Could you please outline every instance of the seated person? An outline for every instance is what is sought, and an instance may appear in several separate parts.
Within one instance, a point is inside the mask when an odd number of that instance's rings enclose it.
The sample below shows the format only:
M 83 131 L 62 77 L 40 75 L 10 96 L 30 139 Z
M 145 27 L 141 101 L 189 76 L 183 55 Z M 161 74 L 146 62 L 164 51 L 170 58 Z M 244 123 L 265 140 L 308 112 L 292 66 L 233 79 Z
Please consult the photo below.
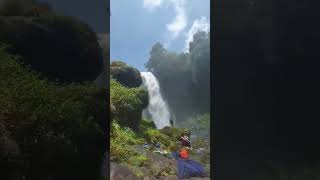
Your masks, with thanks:
M 149 148 L 149 145 L 146 141 L 143 146 L 145 148 Z
M 180 138 L 181 145 L 186 147 L 191 148 L 191 141 L 190 141 L 188 136 L 185 134 L 183 134 Z
M 177 162 L 177 175 L 179 179 L 194 177 L 203 177 L 205 176 L 205 172 L 203 166 L 199 163 L 195 161 L 190 159 L 189 156 L 188 150 L 185 148 L 183 148 L 179 151 L 177 151 L 173 153 Z

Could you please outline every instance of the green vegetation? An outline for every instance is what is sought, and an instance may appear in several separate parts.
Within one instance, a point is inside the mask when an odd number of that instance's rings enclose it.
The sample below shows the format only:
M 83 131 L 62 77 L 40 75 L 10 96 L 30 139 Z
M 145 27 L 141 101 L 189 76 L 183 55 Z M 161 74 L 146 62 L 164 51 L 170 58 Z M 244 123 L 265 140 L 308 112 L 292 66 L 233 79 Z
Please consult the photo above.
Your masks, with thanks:
M 127 88 L 119 83 L 115 80 L 111 78 L 110 87 L 111 110 L 111 115 L 112 119 L 114 119 L 118 120 L 119 124 L 123 126 L 129 127 L 133 129 L 137 129 L 140 121 L 141 119 L 143 109 L 147 107 L 148 103 L 148 95 L 146 91 L 142 88 Z
M 110 152 L 111 160 L 121 163 L 125 163 L 125 162 L 131 165 L 134 165 L 139 166 L 144 161 L 139 161 L 142 160 L 146 160 L 146 159 L 142 157 L 142 155 L 136 152 L 135 151 L 132 147 L 132 145 L 143 144 L 144 140 L 136 135 L 130 128 L 127 127 L 121 128 L 117 122 L 113 121 L 112 123 L 110 137 L 110 147 L 111 151 Z M 137 161 L 134 161 L 135 157 Z
M 138 167 L 142 165 L 143 163 L 148 161 L 148 159 L 141 153 L 137 153 L 132 146 L 134 145 L 143 143 L 143 139 L 137 137 L 137 136 L 131 129 L 127 127 L 123 128 L 119 126 L 119 124 L 115 121 L 113 121 L 111 126 L 110 139 L 110 159 L 112 162 L 116 162 L 126 166 L 133 170 L 134 173 L 140 177 L 141 173 L 138 169 Z
M 142 177 L 149 176 L 155 177 L 162 176 L 174 175 L 176 167 L 165 155 L 155 154 L 153 143 L 160 142 L 162 149 L 168 152 L 179 150 L 180 146 L 179 139 L 184 132 L 189 136 L 193 133 L 200 137 L 195 141 L 194 148 L 206 148 L 205 152 L 201 155 L 196 154 L 195 149 L 190 152 L 193 158 L 204 164 L 206 168 L 209 168 L 210 153 L 206 143 L 202 138 L 208 136 L 210 124 L 209 95 L 209 65 L 210 61 L 209 52 L 209 34 L 201 32 L 195 35 L 194 40 L 190 45 L 189 53 L 183 53 L 179 54 L 166 51 L 159 42 L 153 46 L 151 51 L 149 60 L 146 64 L 147 69 L 151 71 L 156 76 L 160 83 L 161 88 L 166 100 L 168 100 L 170 108 L 177 117 L 176 125 L 181 128 L 166 127 L 159 130 L 152 121 L 141 118 L 142 110 L 148 106 L 148 95 L 147 91 L 140 87 L 141 83 L 141 76 L 139 71 L 120 61 L 115 61 L 110 65 L 111 83 L 110 93 L 111 97 L 110 109 L 113 121 L 111 135 L 111 151 L 112 161 L 122 164 L 128 167 L 138 176 Z M 145 141 L 152 147 L 145 149 L 142 147 Z
M 110 92 L 111 98 L 111 107 L 113 120 L 111 124 L 110 141 L 110 153 L 111 161 L 121 164 L 127 167 L 138 177 L 144 177 L 148 175 L 152 176 L 169 175 L 175 173 L 175 168 L 170 164 L 159 166 L 160 161 L 151 156 L 147 152 L 151 153 L 154 148 L 150 147 L 149 151 L 144 151 L 142 146 L 145 141 L 151 143 L 159 141 L 162 145 L 164 149 L 169 150 L 171 146 L 175 145 L 177 142 L 177 138 L 170 137 L 158 130 L 152 121 L 141 118 L 142 111 L 147 105 L 148 99 L 147 92 L 141 88 L 129 88 L 112 79 Z
M 191 131 L 187 128 L 178 128 L 168 127 L 164 127 L 164 128 L 160 130 L 160 132 L 170 137 L 175 140 L 179 140 L 182 134 L 185 134 L 189 136 L 191 135 Z
M 139 127 L 139 132 L 143 132 L 142 133 L 148 130 L 149 129 L 156 129 L 156 126 L 152 120 L 142 119 L 140 122 L 139 126 L 138 129 Z
M 164 48 L 162 44 L 156 43 L 152 48 L 150 52 L 150 57 L 148 61 L 145 65 L 146 68 L 154 74 L 160 83 L 161 91 L 169 106 L 172 113 L 175 114 L 177 121 L 182 123 L 194 114 L 201 114 L 210 113 L 210 37 L 209 33 L 199 32 L 194 35 L 193 40 L 189 45 L 189 52 L 178 53 L 170 51 Z
M 172 139 L 166 135 L 162 133 L 157 129 L 150 129 L 145 132 L 145 137 L 148 142 L 150 142 L 154 143 L 159 142 L 166 147 L 170 146 L 170 141 L 171 143 L 170 139 Z
M 50 176 L 56 179 L 97 179 L 100 174 L 99 170 L 105 149 L 104 130 L 102 126 L 105 122 L 104 109 L 106 105 L 103 100 L 105 95 L 105 90 L 98 89 L 92 84 L 68 84 L 59 86 L 46 80 L 39 74 L 27 67 L 21 62 L 21 58 L 11 55 L 6 52 L 4 47 L 0 47 L 0 143 L 5 153 L 1 155 L 0 164 L 7 170 L 1 171 L 0 177 L 23 176 L 29 179 L 45 179 Z M 11 159 L 15 159 L 15 164 L 11 163 Z
M 106 148 L 106 131 L 107 125 L 106 108 L 107 104 L 104 100 L 106 96 L 106 89 L 98 88 L 93 82 L 102 70 L 102 55 L 95 32 L 86 24 L 73 18 L 56 14 L 47 3 L 40 3 L 33 0 L 3 0 L 0 7 L 0 119 L 0 179 L 14 180 L 19 179 L 69 179 L 90 180 L 99 179 L 101 165 Z
M 115 121 L 113 121 L 110 135 L 111 139 L 110 149 L 111 161 L 119 163 L 127 167 L 132 170 L 135 175 L 139 177 L 144 177 L 147 175 L 155 176 L 164 175 L 175 175 L 175 167 L 170 166 L 166 165 L 167 166 L 159 167 L 158 163 L 162 163 L 151 157 L 147 153 L 151 153 L 154 148 L 150 148 L 151 151 L 147 151 L 141 150 L 143 143 L 147 141 L 150 142 L 154 142 L 158 141 L 162 144 L 163 148 L 169 151 L 171 146 L 177 146 L 175 140 L 162 133 L 158 130 L 153 128 L 154 127 L 147 128 L 143 135 L 139 134 L 138 132 L 134 131 L 127 127 L 122 127 Z
M 129 128 L 125 127 L 123 128 L 118 125 L 114 120 L 112 123 L 110 137 L 110 157 L 111 161 L 119 163 L 125 166 L 130 168 L 134 173 L 136 176 L 143 177 L 143 172 L 142 174 L 141 167 L 150 165 L 151 161 L 150 159 L 146 157 L 144 153 L 136 151 L 134 148 L 134 145 L 139 145 L 143 144 L 144 140 L 140 137 L 139 137 Z

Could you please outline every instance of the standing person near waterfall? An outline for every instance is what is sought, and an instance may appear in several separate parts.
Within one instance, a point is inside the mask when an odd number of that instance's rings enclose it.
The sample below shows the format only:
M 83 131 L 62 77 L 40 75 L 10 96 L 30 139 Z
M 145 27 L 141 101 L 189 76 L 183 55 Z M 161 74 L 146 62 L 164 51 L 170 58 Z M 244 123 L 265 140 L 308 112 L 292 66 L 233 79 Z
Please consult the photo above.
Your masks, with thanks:
M 173 127 L 174 127 L 173 118 L 171 116 L 170 121 L 170 126 Z

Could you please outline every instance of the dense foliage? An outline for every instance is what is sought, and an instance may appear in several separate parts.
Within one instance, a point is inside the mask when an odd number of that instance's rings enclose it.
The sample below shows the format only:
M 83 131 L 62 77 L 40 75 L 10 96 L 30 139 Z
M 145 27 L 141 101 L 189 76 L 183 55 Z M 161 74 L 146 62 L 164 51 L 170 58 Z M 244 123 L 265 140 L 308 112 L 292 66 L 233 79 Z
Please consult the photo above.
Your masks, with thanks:
M 145 65 L 147 69 L 151 71 L 157 78 L 160 84 L 162 93 L 168 103 L 171 112 L 175 115 L 178 122 L 182 122 L 194 114 L 210 113 L 210 38 L 209 33 L 202 32 L 200 31 L 194 35 L 193 40 L 190 44 L 188 53 L 179 53 L 171 52 L 164 48 L 160 43 L 156 43 L 152 48 L 149 60 Z
M 0 179 L 14 180 L 19 179 L 84 179 L 99 179 L 101 165 L 106 147 L 107 126 L 106 105 L 106 89 L 97 87 L 93 82 L 102 69 L 102 52 L 99 46 L 96 35 L 87 24 L 71 17 L 61 16 L 55 13 L 47 3 L 40 3 L 33 0 L 5 0 L 0 2 L 0 120 Z
M 152 150 L 154 150 L 153 143 L 160 142 L 165 150 L 170 151 L 173 147 L 177 148 L 177 142 L 178 138 L 185 129 L 170 128 L 168 127 L 162 130 L 158 130 L 152 120 L 141 119 L 142 111 L 148 104 L 148 94 L 142 87 L 136 88 L 130 88 L 126 87 L 114 79 L 111 79 L 110 85 L 111 105 L 110 103 L 111 113 L 113 121 L 111 122 L 110 143 L 110 157 L 111 161 L 128 167 L 136 176 L 144 177 L 149 176 L 153 177 L 158 176 L 174 175 L 175 171 L 175 167 L 174 164 L 170 163 L 170 160 L 160 155 L 153 154 Z M 144 142 L 148 142 L 150 145 L 150 151 L 144 151 L 142 146 Z M 158 159 L 162 157 L 163 159 Z
M 190 129 L 184 128 L 179 128 L 169 127 L 165 127 L 159 130 L 159 131 L 169 137 L 175 141 L 181 140 L 180 139 L 181 135 L 184 134 L 188 135 L 189 137 L 191 134 L 191 133 Z
M 142 78 L 139 71 L 137 69 L 127 65 L 127 64 L 121 61 L 113 61 L 110 66 L 110 73 L 111 77 L 115 79 L 119 82 L 125 86 L 132 88 L 133 87 L 139 87 L 142 83 Z
M 147 107 L 148 103 L 148 95 L 147 91 L 140 87 L 138 88 L 128 88 L 122 85 L 118 82 L 116 80 L 112 79 L 110 83 L 110 94 L 111 106 L 110 104 L 111 111 L 111 115 L 112 119 L 114 119 L 118 120 L 119 124 L 123 126 L 129 127 L 134 129 L 138 129 L 139 123 L 141 119 L 143 109 Z
M 142 133 L 148 130 L 149 129 L 156 129 L 156 127 L 155 123 L 151 120 L 143 118 L 140 122 L 139 125 L 138 130 L 139 130 L 138 132 Z
M 132 145 L 141 144 L 144 142 L 142 138 L 138 137 L 130 128 L 126 127 L 122 127 L 115 121 L 113 121 L 111 126 L 110 139 L 110 144 L 111 154 L 110 154 L 112 161 L 114 161 L 122 163 L 126 162 L 126 163 L 134 165 L 142 165 L 140 164 L 134 164 L 138 162 L 135 162 L 129 161 L 135 158 L 134 156 L 141 156 L 141 154 L 137 153 L 132 147 Z
M 170 160 L 160 155 L 156 155 L 151 152 L 155 149 L 150 145 L 149 151 L 143 150 L 142 143 L 147 142 L 151 143 L 159 140 L 163 148 L 169 151 L 173 147 L 177 148 L 177 144 L 175 139 L 164 134 L 160 131 L 151 127 L 146 129 L 143 135 L 138 132 L 126 127 L 122 127 L 115 121 L 113 121 L 111 127 L 111 143 L 110 147 L 111 157 L 111 161 L 127 166 L 137 176 L 144 177 L 148 176 L 155 177 L 160 176 L 175 175 L 175 164 L 170 162 Z M 167 162 L 162 162 L 165 160 Z
M 45 179 L 49 178 L 58 179 L 97 179 L 100 174 L 100 167 L 105 148 L 105 129 L 104 125 L 106 120 L 105 112 L 104 91 L 97 89 L 93 84 L 68 84 L 61 86 L 51 83 L 44 79 L 37 73 L 31 70 L 21 63 L 21 58 L 8 54 L 1 46 L 0 53 L 0 150 L 1 179 L 13 179 L 18 176 L 28 179 Z
M 6 0 L 0 7 L 0 41 L 10 45 L 10 52 L 24 57 L 22 60 L 34 70 L 40 72 L 50 80 L 53 81 L 58 80 L 64 82 L 71 82 L 92 81 L 99 75 L 103 67 L 102 65 L 103 59 L 100 47 L 97 40 L 97 36 L 88 25 L 74 18 L 58 15 L 51 11 L 49 6 L 31 1 L 13 0 Z

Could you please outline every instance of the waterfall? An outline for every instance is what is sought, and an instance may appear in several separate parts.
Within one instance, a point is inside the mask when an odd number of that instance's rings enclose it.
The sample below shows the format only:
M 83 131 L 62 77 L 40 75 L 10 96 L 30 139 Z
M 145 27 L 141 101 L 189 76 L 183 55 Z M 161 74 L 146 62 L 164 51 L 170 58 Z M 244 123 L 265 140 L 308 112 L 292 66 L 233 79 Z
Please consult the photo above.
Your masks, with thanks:
M 170 115 L 168 107 L 162 96 L 160 92 L 160 88 L 159 83 L 154 75 L 150 72 L 141 72 L 141 74 L 143 81 L 143 86 L 147 87 L 149 98 L 149 104 L 147 108 L 146 109 L 151 116 L 151 117 L 155 124 L 158 129 L 160 129 L 166 126 L 170 126 Z

